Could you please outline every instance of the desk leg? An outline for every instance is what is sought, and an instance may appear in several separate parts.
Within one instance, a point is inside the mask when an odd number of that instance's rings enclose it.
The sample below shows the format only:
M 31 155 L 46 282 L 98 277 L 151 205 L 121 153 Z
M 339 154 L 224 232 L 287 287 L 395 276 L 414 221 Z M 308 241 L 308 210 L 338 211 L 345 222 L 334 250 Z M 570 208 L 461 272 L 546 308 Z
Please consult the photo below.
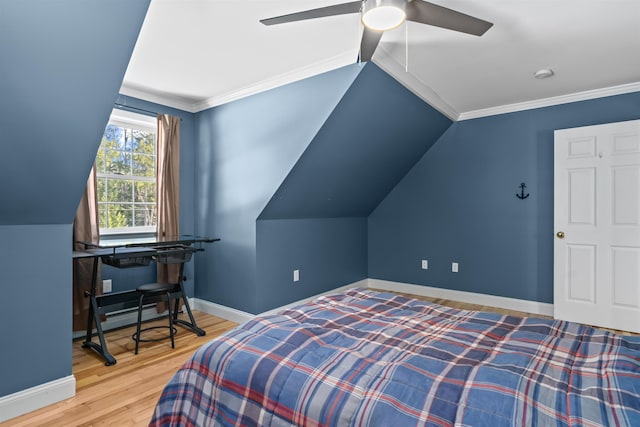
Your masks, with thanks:
M 174 312 L 174 322 L 182 325 L 191 330 L 199 336 L 205 336 L 207 332 L 198 327 L 191 311 L 187 296 L 186 295 L 183 284 L 184 262 L 180 268 L 179 283 L 180 293 L 183 298 L 185 307 L 190 320 L 190 322 L 187 322 L 178 318 L 179 306 L 179 298 L 176 300 Z
M 91 287 L 89 292 L 85 292 L 85 297 L 90 297 L 90 302 L 88 314 L 86 336 L 85 342 L 91 342 L 93 334 L 94 308 L 93 300 L 95 299 L 96 289 L 97 271 L 99 259 L 97 258 L 93 258 L 92 274 L 91 283 Z M 86 347 L 84 343 L 82 347 Z
M 95 296 L 91 296 L 91 305 L 94 316 L 98 338 L 99 338 L 100 344 L 93 342 L 89 339 L 83 343 L 83 347 L 87 348 L 91 348 L 97 352 L 105 358 L 105 365 L 110 366 L 116 364 L 117 360 L 108 352 L 106 342 L 103 331 L 101 325 L 99 312 L 97 302 Z
M 99 260 L 95 257 L 93 266 L 91 292 L 89 293 L 90 303 L 87 326 L 87 331 L 86 338 L 82 345 L 83 348 L 91 348 L 97 352 L 105 358 L 105 365 L 108 366 L 113 365 L 117 363 L 116 359 L 108 352 L 103 330 L 101 324 L 100 314 L 97 302 L 96 293 L 97 268 Z M 100 344 L 92 342 L 93 332 L 93 325 L 95 322 L 96 329 Z
M 179 299 L 176 300 L 176 305 L 174 311 L 174 322 L 186 327 L 194 332 L 199 336 L 205 336 L 207 332 L 198 327 L 191 311 L 189 304 L 182 282 L 179 283 L 180 288 L 180 292 L 183 297 L 184 303 L 190 322 L 180 319 L 177 317 L 179 310 Z

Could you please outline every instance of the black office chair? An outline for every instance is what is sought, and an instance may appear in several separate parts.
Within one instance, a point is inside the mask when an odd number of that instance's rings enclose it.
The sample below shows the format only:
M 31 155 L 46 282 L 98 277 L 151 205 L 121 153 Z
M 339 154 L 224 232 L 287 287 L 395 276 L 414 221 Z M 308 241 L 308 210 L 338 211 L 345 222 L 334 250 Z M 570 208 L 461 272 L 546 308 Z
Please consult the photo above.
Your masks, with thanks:
M 183 285 L 184 263 L 190 261 L 192 254 L 197 250 L 189 246 L 178 245 L 165 248 L 157 253 L 154 257 L 157 263 L 168 264 L 180 264 L 179 278 L 177 283 L 151 283 L 139 286 L 137 290 L 140 294 L 138 310 L 137 331 L 132 337 L 136 341 L 135 350 L 135 354 L 138 354 L 139 342 L 153 342 L 165 339 L 170 338 L 172 348 L 175 348 L 174 337 L 177 331 L 173 324 L 178 323 L 191 329 L 201 337 L 205 333 L 195 325 L 195 320 L 189 306 Z M 141 326 L 142 309 L 146 298 L 148 303 L 162 301 L 166 296 L 169 318 L 169 326 L 162 325 L 150 327 L 142 329 Z M 141 339 L 139 334 L 147 330 L 169 328 L 169 336 L 165 336 L 153 339 Z M 184 300 L 184 304 L 191 323 L 178 319 L 179 305 L 180 299 Z M 175 305 L 173 311 L 171 307 L 172 297 L 175 301 Z
M 135 354 L 138 354 L 139 342 L 154 342 L 170 338 L 171 342 L 171 347 L 175 349 L 174 335 L 178 332 L 173 325 L 173 314 L 171 308 L 171 293 L 175 291 L 176 285 L 167 283 L 149 283 L 137 287 L 136 290 L 140 295 L 139 299 L 137 323 L 136 333 L 131 336 L 135 343 Z M 156 302 L 166 299 L 168 308 L 169 320 L 168 326 L 164 325 L 153 326 L 145 328 L 141 328 L 143 307 L 145 303 L 145 297 L 148 302 Z M 169 336 L 163 336 L 159 338 L 149 339 L 141 339 L 142 332 L 154 329 L 163 329 L 168 328 L 169 332 Z

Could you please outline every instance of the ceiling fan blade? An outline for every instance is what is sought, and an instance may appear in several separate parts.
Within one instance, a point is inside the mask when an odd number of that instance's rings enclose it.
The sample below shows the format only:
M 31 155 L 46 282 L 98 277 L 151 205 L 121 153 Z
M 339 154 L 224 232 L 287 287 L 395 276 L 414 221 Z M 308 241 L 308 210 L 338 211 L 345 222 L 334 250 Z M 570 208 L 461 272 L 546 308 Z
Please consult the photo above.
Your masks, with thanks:
M 406 5 L 407 20 L 448 29 L 473 35 L 480 36 L 484 34 L 494 24 L 478 18 L 441 6 L 421 0 L 412 0 Z
M 362 37 L 360 49 L 359 62 L 365 62 L 370 61 L 383 34 L 383 31 L 377 31 L 364 27 L 364 31 Z
M 354 13 L 359 12 L 362 5 L 362 1 L 353 1 L 355 2 L 344 3 L 295 13 L 259 20 L 265 25 L 272 25 L 285 23 L 331 16 Z

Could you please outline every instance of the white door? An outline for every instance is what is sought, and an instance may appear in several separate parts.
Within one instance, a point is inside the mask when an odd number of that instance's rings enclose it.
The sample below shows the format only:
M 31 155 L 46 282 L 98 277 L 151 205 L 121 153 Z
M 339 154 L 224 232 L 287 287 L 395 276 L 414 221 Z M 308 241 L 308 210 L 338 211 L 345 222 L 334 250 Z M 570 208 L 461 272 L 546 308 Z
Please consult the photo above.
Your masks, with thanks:
M 610 328 L 640 332 L 640 120 L 555 131 L 554 183 L 554 225 L 555 229 L 554 260 L 554 318 Z

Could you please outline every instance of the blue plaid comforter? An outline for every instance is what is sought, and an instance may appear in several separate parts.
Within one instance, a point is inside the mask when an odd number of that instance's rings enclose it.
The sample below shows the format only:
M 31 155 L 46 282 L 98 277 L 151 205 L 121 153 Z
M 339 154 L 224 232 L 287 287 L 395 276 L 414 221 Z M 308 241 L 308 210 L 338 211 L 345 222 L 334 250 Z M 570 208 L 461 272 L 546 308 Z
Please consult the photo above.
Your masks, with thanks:
M 158 403 L 150 425 L 235 426 L 491 426 L 640 426 L 640 337 L 623 336 L 568 322 L 453 309 L 392 294 L 356 289 L 339 295 L 323 297 L 272 316 L 258 317 L 201 347 L 169 382 Z

